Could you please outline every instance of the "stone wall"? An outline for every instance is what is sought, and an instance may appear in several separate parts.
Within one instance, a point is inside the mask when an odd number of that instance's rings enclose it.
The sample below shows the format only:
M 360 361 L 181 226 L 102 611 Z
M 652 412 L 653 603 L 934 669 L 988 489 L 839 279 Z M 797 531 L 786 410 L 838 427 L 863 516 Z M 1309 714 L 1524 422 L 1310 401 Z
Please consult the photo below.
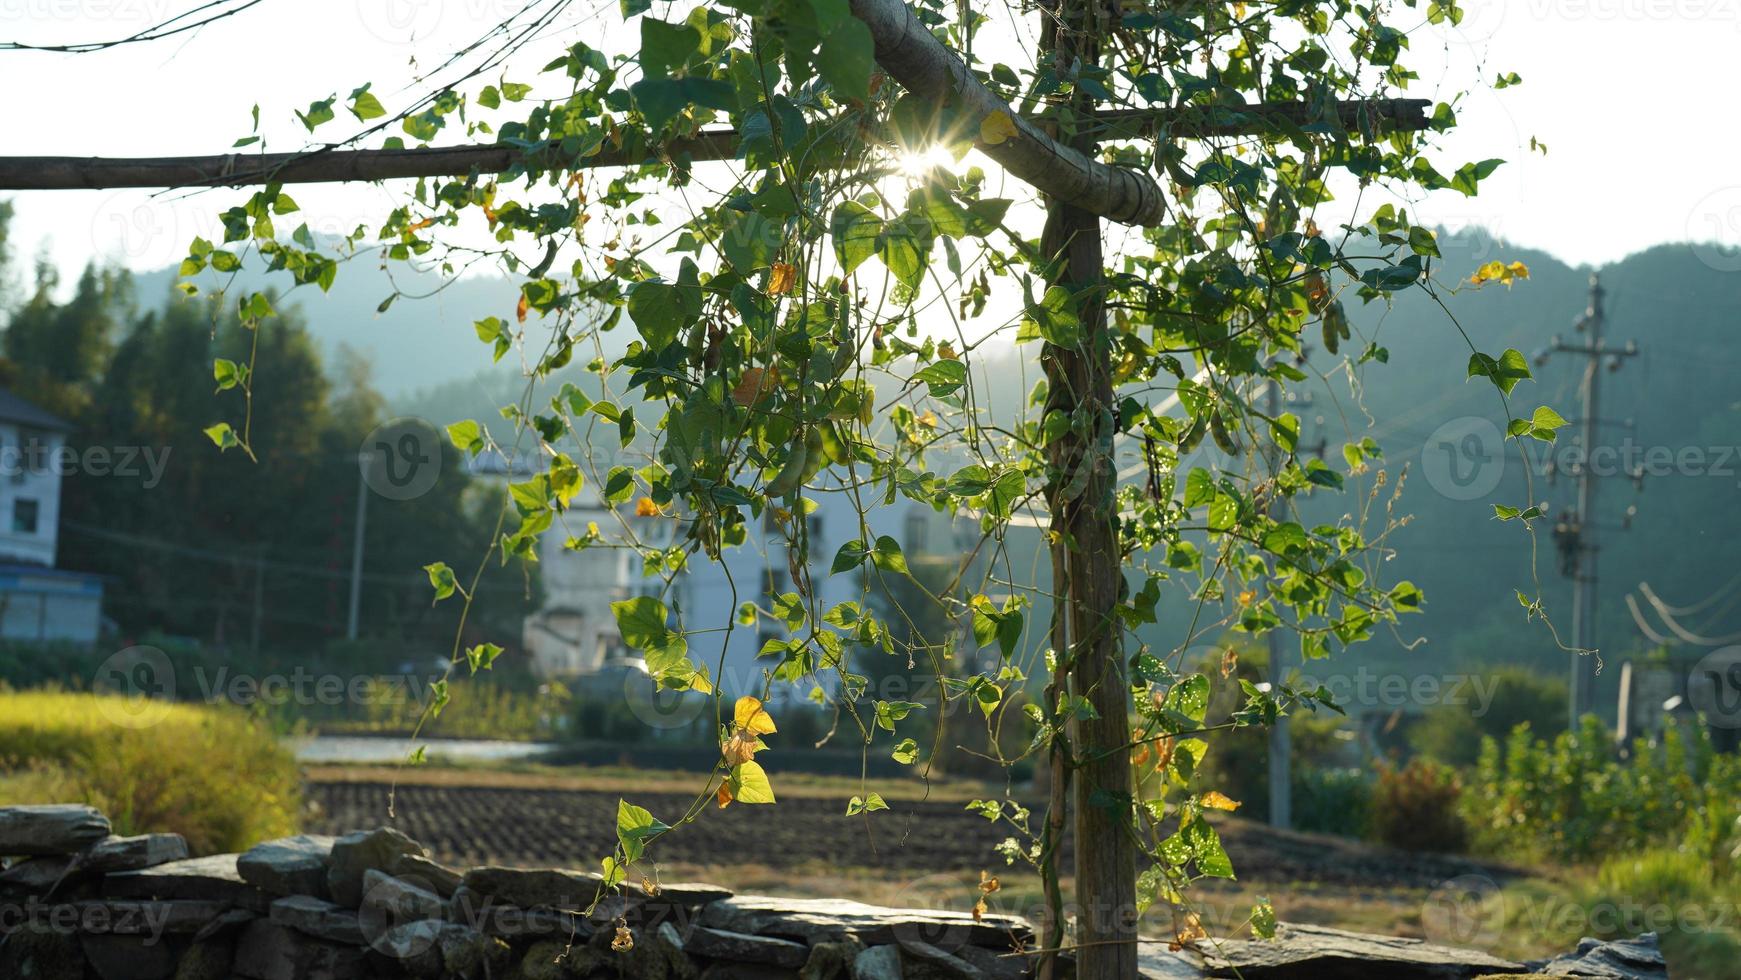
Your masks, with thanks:
M 367 978 L 566 980 L 1017 980 L 1029 974 L 1034 933 L 1016 916 L 881 908 L 845 901 L 739 896 L 710 884 L 640 882 L 606 895 L 599 876 L 570 870 L 481 867 L 460 872 L 435 862 L 421 845 L 393 829 L 381 828 L 332 837 L 306 835 L 263 843 L 244 853 L 190 858 L 184 841 L 175 833 L 116 838 L 103 814 L 82 805 L 0 808 L 0 854 L 10 858 L 0 876 L 0 978 L 66 980 L 347 980 Z M 1276 942 L 1223 942 L 1199 952 L 1145 943 L 1142 958 L 1144 977 L 1183 980 L 1213 976 L 1269 978 L 1368 976 L 1450 978 L 1523 973 L 1525 966 L 1473 951 L 1302 926 L 1284 926 Z M 1543 968 L 1546 974 L 1666 978 L 1653 937 L 1630 944 L 1593 943 Z M 1580 964 L 1630 964 L 1641 972 L 1580 972 Z

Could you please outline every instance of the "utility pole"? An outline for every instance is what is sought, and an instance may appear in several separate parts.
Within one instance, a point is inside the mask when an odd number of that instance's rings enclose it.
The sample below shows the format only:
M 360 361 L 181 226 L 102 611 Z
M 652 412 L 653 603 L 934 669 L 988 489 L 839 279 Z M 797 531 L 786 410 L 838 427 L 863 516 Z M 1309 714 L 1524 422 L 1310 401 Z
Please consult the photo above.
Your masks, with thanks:
M 365 453 L 358 456 L 358 470 L 359 476 L 353 550 L 346 639 L 355 641 L 358 636 L 361 586 L 369 489 L 366 480 L 366 473 L 372 457 Z
M 1582 355 L 1586 360 L 1581 388 L 1580 455 L 1576 462 L 1577 500 L 1575 509 L 1562 515 L 1556 522 L 1554 537 L 1561 554 L 1561 570 L 1573 581 L 1572 645 L 1577 652 L 1571 662 L 1569 693 L 1569 731 L 1576 731 L 1581 717 L 1592 710 L 1594 703 L 1598 543 L 1595 516 L 1598 476 L 1592 465 L 1596 447 L 1600 402 L 1600 378 L 1604 370 L 1617 371 L 1625 357 L 1637 355 L 1636 343 L 1629 341 L 1621 348 L 1604 345 L 1605 312 L 1603 306 L 1604 291 L 1597 274 L 1591 275 L 1587 310 L 1576 321 L 1575 330 L 1588 335 L 1588 343 L 1566 343 L 1557 334 L 1537 357 L 1537 364 L 1544 364 L 1555 353 Z
M 1291 741 L 1290 720 L 1285 713 L 1273 720 L 1268 732 L 1269 763 L 1268 767 L 1269 823 L 1276 829 L 1291 829 Z M 1286 682 L 1290 662 L 1280 630 L 1272 629 L 1266 633 L 1272 696 Z M 1267 385 L 1266 410 L 1271 419 L 1278 418 L 1281 413 L 1281 385 L 1273 379 Z M 1281 520 L 1285 515 L 1285 504 L 1280 492 L 1271 492 L 1267 513 L 1272 520 Z M 1283 458 L 1281 447 L 1275 444 L 1269 453 L 1272 476 L 1280 472 Z
M 1278 716 L 1268 729 L 1268 768 L 1269 824 L 1276 829 L 1291 829 L 1291 736 L 1289 715 Z M 1271 629 L 1266 635 L 1269 663 L 1270 688 L 1272 695 L 1285 683 L 1293 666 L 1293 658 L 1280 630 Z M 1267 385 L 1266 412 L 1272 418 L 1279 417 L 1283 408 L 1281 385 L 1272 379 Z M 1279 522 L 1286 517 L 1286 505 L 1280 493 L 1272 493 L 1267 506 L 1268 517 Z M 1281 447 L 1275 444 L 1268 452 L 1271 475 L 1281 472 L 1284 460 Z M 1288 400 L 1303 410 L 1313 405 L 1310 392 L 1300 392 Z M 1313 446 L 1297 446 L 1296 450 L 1309 451 L 1321 458 L 1326 446 L 1326 440 L 1321 436 Z M 1298 361 L 1304 363 L 1307 349 L 1302 347 Z

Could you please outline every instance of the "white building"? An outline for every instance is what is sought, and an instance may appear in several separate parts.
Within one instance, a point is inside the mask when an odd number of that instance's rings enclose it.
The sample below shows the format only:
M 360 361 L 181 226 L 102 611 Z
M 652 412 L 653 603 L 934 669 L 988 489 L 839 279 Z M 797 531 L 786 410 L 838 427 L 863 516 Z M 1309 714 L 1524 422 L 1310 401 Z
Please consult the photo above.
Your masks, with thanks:
M 545 605 L 524 621 L 523 641 L 536 671 L 545 676 L 578 679 L 583 689 L 588 676 L 631 662 L 639 665 L 638 655 L 621 642 L 610 604 L 639 594 L 660 595 L 661 580 L 644 575 L 642 557 L 631 548 L 596 545 L 579 551 L 566 548 L 566 535 L 556 529 L 544 535 L 539 546 Z M 787 639 L 783 626 L 763 620 L 748 627 L 736 622 L 738 608 L 746 601 L 767 605 L 767 594 L 792 591 L 791 564 L 782 535 L 764 521 L 751 521 L 747 543 L 727 550 L 719 564 L 697 554 L 663 597 L 668 607 L 681 611 L 691 660 L 706 667 L 718 686 L 730 695 L 761 689 L 763 670 L 775 667 L 775 661 L 756 658 L 767 639 Z M 859 536 L 858 515 L 838 494 L 820 494 L 821 506 L 809 516 L 809 573 L 823 608 L 848 600 L 864 601 L 857 574 L 827 574 L 840 543 Z M 872 538 L 890 534 L 912 551 L 952 548 L 949 519 L 900 497 L 893 505 L 872 507 L 866 518 Z M 621 511 L 570 509 L 565 521 L 571 529 L 596 521 L 606 542 L 622 539 L 622 520 L 631 521 L 642 541 L 663 546 L 682 530 L 679 520 L 663 517 L 629 517 L 627 505 Z M 774 698 L 802 698 L 810 692 L 808 687 L 775 689 Z
M 67 641 L 92 644 L 97 640 L 101 622 L 102 580 L 98 576 L 56 568 L 61 480 L 67 465 L 66 435 L 73 428 L 68 422 L 6 391 L 0 389 L 0 638 L 11 640 Z

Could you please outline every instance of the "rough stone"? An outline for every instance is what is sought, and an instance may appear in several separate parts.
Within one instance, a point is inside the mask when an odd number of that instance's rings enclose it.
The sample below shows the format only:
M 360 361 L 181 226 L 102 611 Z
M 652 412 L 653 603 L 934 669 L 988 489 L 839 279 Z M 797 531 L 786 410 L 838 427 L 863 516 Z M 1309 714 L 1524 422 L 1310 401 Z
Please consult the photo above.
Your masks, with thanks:
M 61 855 L 31 857 L 17 862 L 0 873 L 0 884 L 19 889 L 28 894 L 37 895 L 48 894 L 65 880 L 71 880 L 74 876 L 75 858 Z
M 611 960 L 590 946 L 571 946 L 558 940 L 541 940 L 528 947 L 518 966 L 518 975 L 526 980 L 565 980 L 572 977 L 586 977 L 606 969 Z
M 1537 971 L 1546 975 L 1604 978 L 1615 980 L 1669 980 L 1666 962 L 1659 948 L 1657 933 L 1651 932 L 1642 934 L 1632 939 L 1606 942 L 1588 937 L 1581 939 L 1575 951 L 1553 958 Z
M 1203 957 L 1193 949 L 1170 950 L 1165 945 L 1153 944 L 1139 945 L 1138 960 L 1139 975 L 1145 980 L 1201 980 L 1207 975 Z
M 1244 980 L 1304 980 L 1360 980 L 1379 975 L 1392 980 L 1456 980 L 1493 973 L 1524 972 L 1523 965 L 1478 951 L 1438 945 L 1415 939 L 1366 935 L 1312 925 L 1281 924 L 1273 941 L 1224 939 L 1196 945 L 1205 958 L 1208 974 L 1213 977 L 1238 977 Z
M 237 854 L 223 854 L 170 862 L 143 869 L 109 874 L 103 880 L 102 892 L 105 897 L 156 899 L 205 899 L 223 901 L 262 914 L 267 912 L 271 899 L 266 893 L 243 880 L 237 871 Z
M 991 980 L 986 973 L 967 961 L 928 943 L 914 940 L 904 940 L 899 943 L 903 975 L 910 980 Z
M 175 900 L 104 899 L 72 903 L 83 930 L 91 933 L 133 936 L 187 935 L 196 934 L 231 908 L 227 902 L 195 899 Z
M 446 923 L 441 926 L 437 939 L 443 969 L 446 974 L 472 980 L 496 976 L 506 967 L 512 955 L 510 947 L 500 939 L 488 936 L 470 927 L 454 923 Z
M 891 945 L 881 945 L 867 948 L 854 959 L 851 970 L 852 980 L 903 980 L 900 951 L 898 947 Z
M 393 876 L 410 880 L 434 892 L 444 898 L 451 898 L 461 885 L 461 875 L 456 871 L 425 856 L 416 854 L 400 854 L 392 856 L 384 870 Z
M 799 972 L 801 980 L 849 980 L 853 965 L 864 946 L 851 936 L 843 940 L 817 942 L 810 947 L 809 955 Z
M 602 880 L 599 876 L 583 872 L 554 869 L 527 870 L 487 866 L 468 870 L 462 878 L 463 886 L 472 893 L 524 908 L 584 909 L 590 907 L 602 893 Z
M 182 835 L 173 833 L 154 833 L 125 837 L 112 835 L 98 842 L 76 859 L 80 870 L 101 873 L 142 869 L 188 858 L 187 845 Z
M 244 880 L 272 895 L 310 895 L 327 898 L 327 870 L 335 839 L 329 836 L 311 835 L 299 835 L 260 843 L 242 854 L 237 858 L 237 871 Z
M 433 920 L 420 920 L 397 924 L 372 937 L 371 948 L 390 959 L 404 972 L 420 980 L 437 980 L 442 974 L 442 958 L 439 943 L 440 932 L 445 923 Z
M 991 913 L 976 922 L 969 913 L 907 909 L 893 909 L 834 899 L 798 899 L 743 895 L 715 902 L 704 907 L 699 921 L 705 926 L 730 931 L 791 938 L 811 944 L 853 936 L 867 945 L 882 945 L 907 940 L 923 941 L 946 951 L 968 944 L 1007 949 L 1013 940 L 1032 941 L 1032 928 L 1019 916 Z
M 365 875 L 365 890 L 360 911 L 365 921 L 378 921 L 383 918 L 394 924 L 423 920 L 445 920 L 448 905 L 434 892 L 372 868 Z
M 1007 955 L 1011 950 L 996 950 L 975 946 L 961 946 L 953 954 L 977 969 L 990 980 L 1023 980 L 1033 961 L 1032 957 Z M 1200 971 L 1193 977 L 1201 977 Z
M 275 900 L 270 907 L 269 916 L 272 922 L 289 927 L 308 935 L 327 941 L 361 946 L 366 944 L 358 914 L 354 911 L 328 901 L 310 896 L 288 896 Z
M 348 980 L 363 976 L 364 957 L 362 950 L 357 947 L 325 942 L 263 918 L 248 925 L 237 941 L 234 974 L 249 980 Z
M 81 943 L 75 935 L 64 931 L 41 928 L 22 928 L 9 933 L 0 944 L 0 977 L 15 978 L 38 978 L 83 977 L 86 962 Z
M 469 926 L 488 935 L 514 941 L 525 939 L 560 939 L 569 944 L 585 944 L 598 930 L 581 913 L 545 908 L 525 908 L 475 893 L 462 884 L 448 901 L 447 921 Z
M 401 855 L 427 856 L 427 851 L 422 845 L 395 829 L 382 827 L 369 831 L 359 831 L 339 837 L 332 845 L 327 874 L 329 898 L 349 908 L 360 907 L 365 889 L 364 876 L 368 870 L 385 870 Z
M 235 953 L 235 937 L 226 935 L 194 941 L 182 955 L 172 980 L 227 980 L 231 977 Z
M 180 948 L 158 937 L 112 934 L 81 934 L 79 938 L 81 947 L 92 970 L 102 980 L 170 980 L 178 968 Z
M 795 969 L 762 964 L 739 963 L 728 961 L 717 961 L 705 967 L 700 974 L 698 980 L 803 980 Z
M 81 852 L 110 834 L 110 822 L 101 812 L 91 806 L 72 804 L 49 804 L 0 807 L 0 855 L 12 856 L 63 855 Z
M 702 926 L 693 926 L 682 940 L 683 950 L 690 955 L 712 959 L 751 963 L 762 963 L 792 969 L 802 967 L 809 955 L 809 949 L 804 944 L 781 939 L 713 929 Z
M 596 923 L 613 922 L 620 918 L 632 925 L 655 927 L 663 921 L 675 920 L 687 924 L 693 913 L 712 902 L 732 897 L 732 891 L 712 884 L 681 882 L 660 885 L 653 895 L 633 886 L 614 894 L 606 892 L 599 874 L 565 869 L 525 869 L 479 866 L 466 872 L 461 883 L 473 893 L 523 908 L 547 908 L 573 910 L 593 908 L 591 919 Z
M 197 944 L 222 937 L 231 937 L 242 927 L 260 917 L 255 913 L 246 909 L 232 908 L 215 918 L 199 929 L 193 936 L 193 942 Z

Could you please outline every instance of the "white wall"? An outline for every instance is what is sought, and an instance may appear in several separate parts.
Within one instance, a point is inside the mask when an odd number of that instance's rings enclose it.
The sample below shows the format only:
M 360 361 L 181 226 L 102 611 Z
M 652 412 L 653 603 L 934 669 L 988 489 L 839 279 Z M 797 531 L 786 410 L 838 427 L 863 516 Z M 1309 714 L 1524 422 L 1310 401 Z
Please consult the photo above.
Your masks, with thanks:
M 20 429 L 16 424 L 0 422 L 0 562 L 35 564 L 51 567 L 55 564 L 61 475 L 54 459 L 65 443 L 62 433 Z M 21 499 L 36 501 L 38 510 L 35 533 L 14 532 L 15 502 Z M 26 452 L 32 445 L 41 449 Z

